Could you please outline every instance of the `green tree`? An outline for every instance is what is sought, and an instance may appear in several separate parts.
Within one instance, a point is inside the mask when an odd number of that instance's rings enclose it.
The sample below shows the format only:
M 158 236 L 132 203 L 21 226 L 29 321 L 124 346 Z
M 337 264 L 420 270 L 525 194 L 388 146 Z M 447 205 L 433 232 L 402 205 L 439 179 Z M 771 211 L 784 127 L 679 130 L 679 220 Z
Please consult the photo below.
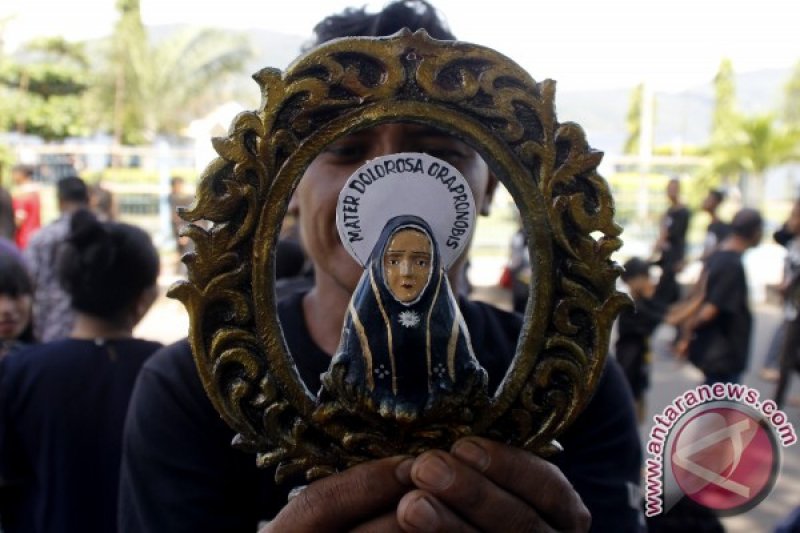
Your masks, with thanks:
M 626 123 L 627 137 L 623 149 L 623 153 L 628 154 L 637 154 L 639 151 L 640 140 L 642 128 L 642 110 L 644 91 L 644 84 L 639 84 L 633 90 L 630 97 L 628 111 L 626 117 Z
M 800 60 L 796 64 L 790 77 L 784 88 L 784 96 L 782 112 L 782 121 L 790 128 L 796 130 L 800 130 Z
M 240 72 L 252 52 L 246 36 L 217 30 L 192 28 L 172 35 L 156 43 L 150 41 L 141 22 L 138 0 L 118 0 L 117 5 L 120 15 L 108 54 L 108 64 L 98 85 L 98 100 L 103 108 L 112 112 L 104 120 L 120 143 L 138 143 L 150 141 L 158 134 L 180 134 L 183 127 L 202 109 L 210 109 L 212 101 L 222 101 L 229 75 Z
M 148 54 L 148 41 L 147 34 L 141 19 L 140 5 L 139 0 L 117 0 L 116 6 L 121 16 L 115 26 L 109 51 L 110 67 L 105 74 L 105 83 L 100 82 L 101 94 L 105 93 L 106 97 L 101 99 L 112 112 L 111 120 L 113 135 L 116 143 L 120 144 L 124 141 L 135 143 L 141 141 L 140 133 L 143 129 L 142 103 L 134 90 L 137 84 L 135 64 Z
M 788 162 L 800 160 L 800 136 L 797 131 L 793 131 L 776 121 L 773 113 L 742 117 L 737 120 L 725 142 L 714 144 L 711 152 L 714 170 L 721 175 L 740 175 L 744 202 L 748 205 L 759 207 L 763 204 L 764 174 L 772 168 Z
M 49 140 L 84 134 L 88 131 L 83 98 L 90 83 L 89 65 L 83 46 L 75 43 L 70 43 L 61 38 L 45 38 L 26 43 L 13 59 L 8 58 L 0 64 L 0 128 L 38 135 Z
M 731 160 L 731 147 L 736 145 L 744 134 L 739 131 L 741 119 L 738 113 L 735 83 L 735 76 L 732 63 L 729 59 L 725 58 L 721 62 L 713 80 L 714 102 L 708 151 L 712 159 L 711 173 L 702 180 L 706 187 L 715 187 L 722 183 L 730 184 L 740 177 L 740 166 Z
M 732 62 L 726 58 L 721 61 L 719 68 L 713 80 L 714 94 L 714 103 L 711 128 L 711 136 L 712 142 L 725 142 L 726 138 L 734 133 L 737 125 L 737 103 L 734 72 Z

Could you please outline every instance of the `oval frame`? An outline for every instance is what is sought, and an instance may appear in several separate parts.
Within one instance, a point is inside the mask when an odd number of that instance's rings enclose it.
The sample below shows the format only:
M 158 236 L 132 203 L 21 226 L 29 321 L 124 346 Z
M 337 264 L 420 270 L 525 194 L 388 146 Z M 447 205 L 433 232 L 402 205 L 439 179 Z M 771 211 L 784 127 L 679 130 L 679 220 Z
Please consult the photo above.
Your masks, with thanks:
M 285 72 L 267 68 L 254 75 L 262 90 L 260 110 L 236 116 L 226 137 L 212 140 L 219 157 L 210 163 L 201 177 L 195 202 L 180 215 L 191 224 L 185 232 L 195 243 L 195 251 L 185 256 L 189 280 L 176 283 L 168 294 L 182 301 L 190 314 L 189 339 L 203 386 L 223 419 L 236 430 L 238 446 L 257 452 L 260 466 L 278 465 L 278 478 L 301 471 L 311 480 L 363 461 L 399 453 L 390 445 L 358 447 L 359 436 L 380 433 L 380 425 L 348 426 L 315 422 L 312 416 L 318 404 L 295 370 L 277 316 L 274 290 L 275 246 L 291 195 L 307 167 L 327 144 L 348 133 L 386 122 L 406 121 L 422 123 L 447 131 L 476 148 L 511 194 L 520 211 L 534 264 L 530 296 L 514 360 L 489 405 L 478 410 L 472 427 L 442 432 L 441 441 L 420 443 L 402 451 L 415 453 L 431 445 L 445 447 L 464 434 L 485 435 L 545 455 L 553 450 L 552 440 L 577 416 L 591 396 L 603 369 L 613 320 L 629 299 L 614 289 L 620 269 L 609 257 L 621 246 L 621 228 L 613 222 L 614 206 L 607 183 L 596 171 L 603 154 L 589 148 L 581 127 L 556 122 L 553 80 L 538 83 L 512 61 L 491 49 L 465 43 L 433 40 L 423 31 L 402 31 L 388 38 L 339 38 L 301 55 Z M 211 221 L 207 230 L 198 221 Z

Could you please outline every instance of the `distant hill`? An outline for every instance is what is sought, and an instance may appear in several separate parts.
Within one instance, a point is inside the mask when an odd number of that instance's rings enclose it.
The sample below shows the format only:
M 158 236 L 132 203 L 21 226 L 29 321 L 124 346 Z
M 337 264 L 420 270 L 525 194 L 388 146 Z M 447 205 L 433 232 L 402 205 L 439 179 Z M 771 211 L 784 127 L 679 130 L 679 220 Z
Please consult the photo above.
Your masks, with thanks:
M 278 33 L 256 28 L 229 31 L 246 35 L 254 52 L 253 56 L 246 64 L 241 75 L 231 82 L 231 92 L 234 98 L 248 108 L 254 108 L 259 104 L 260 96 L 257 84 L 250 76 L 265 67 L 273 67 L 285 69 L 293 59 L 297 57 L 306 39 L 300 36 Z M 186 27 L 183 25 L 173 24 L 167 25 L 148 26 L 147 30 L 152 38 L 157 41 L 162 39 L 169 35 Z
M 627 89 L 557 93 L 556 98 L 559 121 L 577 121 L 585 128 L 590 145 L 604 151 L 619 152 L 626 138 L 625 121 L 632 89 Z M 674 143 L 679 140 L 685 144 L 701 144 L 707 140 L 713 107 L 713 87 L 711 81 L 707 84 L 675 93 L 655 92 L 656 112 L 654 129 L 655 145 Z M 741 110 L 748 113 L 769 111 L 780 107 L 783 88 L 791 73 L 790 69 L 770 69 L 760 71 L 743 73 L 736 76 L 737 97 Z
M 619 153 L 626 137 L 625 120 L 632 88 L 626 89 L 568 92 L 556 92 L 556 102 L 559 120 L 579 122 L 586 131 L 591 146 L 609 153 Z M 673 93 L 656 92 L 655 96 L 656 104 L 656 116 L 654 129 L 655 145 L 661 145 L 680 141 L 685 144 L 700 144 L 707 141 L 713 105 L 713 87 L 710 79 L 708 84 Z M 308 38 L 253 28 L 240 31 L 248 36 L 255 52 L 254 57 L 247 63 L 244 75 L 233 83 L 235 96 L 245 107 L 253 108 L 258 105 L 260 96 L 256 85 L 249 76 L 264 67 L 270 66 L 285 69 L 299 53 Z M 777 108 L 781 103 L 782 90 L 790 74 L 790 69 L 772 69 L 736 75 L 737 97 L 742 110 L 748 112 L 762 112 Z M 177 30 L 179 25 L 148 27 L 155 39 Z

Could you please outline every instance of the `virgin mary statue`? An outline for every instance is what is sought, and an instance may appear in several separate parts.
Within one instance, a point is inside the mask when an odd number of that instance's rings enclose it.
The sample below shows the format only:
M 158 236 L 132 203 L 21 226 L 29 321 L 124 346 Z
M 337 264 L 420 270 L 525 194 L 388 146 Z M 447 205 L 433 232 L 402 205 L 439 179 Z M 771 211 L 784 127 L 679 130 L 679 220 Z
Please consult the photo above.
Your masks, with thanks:
M 450 287 L 440 256 L 437 243 L 428 224 L 417 216 L 406 215 L 392 218 L 386 224 L 372 251 L 364 272 L 350 301 L 339 346 L 328 371 L 322 377 L 321 400 L 334 402 L 341 409 L 354 413 L 372 413 L 400 423 L 451 421 L 464 417 L 465 406 L 476 405 L 487 398 L 487 376 L 474 355 L 469 334 Z

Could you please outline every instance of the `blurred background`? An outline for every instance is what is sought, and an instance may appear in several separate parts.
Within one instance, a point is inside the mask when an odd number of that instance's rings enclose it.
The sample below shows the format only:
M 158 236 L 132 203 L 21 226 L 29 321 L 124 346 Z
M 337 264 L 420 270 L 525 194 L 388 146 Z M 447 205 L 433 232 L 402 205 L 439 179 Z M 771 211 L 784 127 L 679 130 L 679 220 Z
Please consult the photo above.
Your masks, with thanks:
M 791 2 L 776 0 L 720 6 L 717 2 L 649 2 L 617 0 L 549 4 L 541 7 L 508 0 L 493 1 L 491 10 L 467 7 L 453 0 L 435 2 L 459 38 L 496 48 L 523 66 L 537 79 L 558 80 L 557 104 L 559 120 L 580 122 L 592 146 L 606 154 L 600 170 L 614 190 L 619 221 L 625 228 L 625 245 L 618 258 L 649 255 L 667 200 L 663 192 L 669 177 L 681 178 L 684 203 L 697 208 L 710 187 L 723 189 L 728 197 L 721 212 L 728 217 L 744 204 L 763 207 L 769 231 L 785 219 L 800 183 L 797 129 L 800 122 L 800 45 L 795 38 Z M 182 177 L 190 194 L 201 170 L 215 156 L 209 138 L 223 135 L 236 112 L 258 107 L 259 92 L 249 75 L 266 65 L 285 68 L 303 47 L 315 22 L 350 5 L 346 0 L 273 5 L 237 0 L 219 4 L 193 3 L 183 0 L 81 0 L 68 5 L 49 0 L 4 0 L 0 9 L 0 179 L 10 188 L 9 168 L 18 162 L 36 166 L 35 179 L 46 188 L 61 176 L 77 171 L 82 178 L 113 193 L 119 218 L 147 227 L 164 253 L 174 249 L 168 206 L 170 177 Z M 472 277 L 476 285 L 495 283 L 508 256 L 508 244 L 516 226 L 512 201 L 501 193 L 492 218 L 481 225 L 474 250 Z M 753 294 L 762 301 L 768 297 L 766 287 L 780 278 L 779 251 L 767 243 L 753 255 L 765 257 Z M 689 250 L 698 255 L 708 221 L 702 214 L 693 217 L 688 236 Z M 52 194 L 43 193 L 43 224 L 57 215 Z
M 616 257 L 620 263 L 633 256 L 650 257 L 668 201 L 665 191 L 669 179 L 680 179 L 683 203 L 693 212 L 687 235 L 686 265 L 677 277 L 684 286 L 692 285 L 700 270 L 700 258 L 710 218 L 699 207 L 711 188 L 725 192 L 719 216 L 727 221 L 743 205 L 760 209 L 766 221 L 765 240 L 745 257 L 758 324 L 749 384 L 765 387 L 755 372 L 780 318 L 775 288 L 781 281 L 785 250 L 768 236 L 785 221 L 800 190 L 800 54 L 795 3 L 788 0 L 745 2 L 611 0 L 537 3 L 493 0 L 490 5 L 441 0 L 435 2 L 458 38 L 495 48 L 523 66 L 537 80 L 556 79 L 558 120 L 580 122 L 592 147 L 605 153 L 600 171 L 611 185 L 625 244 Z M 4 0 L 0 6 L 0 183 L 14 194 L 10 168 L 17 164 L 32 165 L 42 201 L 42 225 L 58 216 L 53 185 L 62 176 L 77 174 L 98 191 L 110 193 L 116 218 L 147 228 L 163 257 L 162 289 L 182 276 L 171 212 L 176 200 L 190 199 L 201 171 L 215 156 L 209 139 L 223 135 L 236 113 L 258 107 L 260 94 L 250 75 L 266 65 L 284 69 L 303 48 L 316 21 L 353 4 L 347 1 L 255 2 L 243 0 L 209 3 L 180 0 Z M 510 307 L 510 288 L 501 281 L 508 268 L 512 240 L 519 227 L 513 200 L 501 190 L 491 214 L 478 225 L 469 274 L 477 295 Z M 777 503 L 726 523 L 731 530 L 752 531 L 755 524 L 775 522 L 799 502 L 800 459 L 788 455 L 791 484 L 779 486 Z M 188 321 L 179 303 L 162 298 L 137 330 L 137 335 L 169 342 L 185 337 Z M 654 413 L 698 378 L 688 366 L 677 369 L 665 350 L 654 364 Z M 181 178 L 183 190 L 175 191 L 176 178 Z M 790 419 L 799 421 L 795 407 Z M 379 9 L 384 2 L 368 2 Z

